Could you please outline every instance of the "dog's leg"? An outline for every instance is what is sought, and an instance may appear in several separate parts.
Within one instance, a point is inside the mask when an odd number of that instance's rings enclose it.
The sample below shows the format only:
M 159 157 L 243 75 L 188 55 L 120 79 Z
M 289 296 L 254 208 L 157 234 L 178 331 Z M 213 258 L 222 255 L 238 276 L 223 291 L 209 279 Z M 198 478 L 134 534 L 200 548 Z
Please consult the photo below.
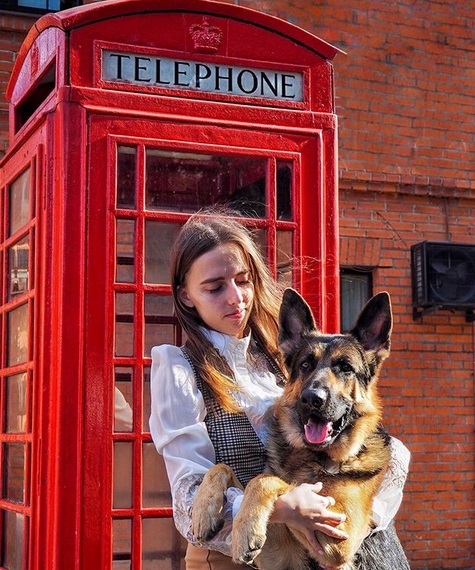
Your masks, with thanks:
M 224 521 L 222 514 L 226 490 L 230 487 L 235 487 L 242 488 L 231 468 L 224 464 L 219 464 L 212 467 L 206 474 L 198 489 L 193 502 L 192 523 L 192 531 L 195 540 L 199 542 L 211 540 L 219 531 L 223 527 Z
M 268 521 L 278 497 L 292 487 L 277 477 L 267 474 L 263 474 L 252 479 L 246 488 L 242 504 L 233 523 L 232 544 L 233 562 L 249 564 L 256 558 L 261 551 L 266 540 Z
M 357 495 L 363 495 L 359 492 L 353 492 L 352 497 L 353 501 L 348 501 L 349 497 L 345 497 L 344 504 L 340 503 L 336 497 L 336 505 L 331 509 L 340 512 L 345 512 L 347 516 L 346 520 L 340 524 L 338 528 L 348 533 L 349 537 L 345 540 L 337 540 L 327 535 L 317 531 L 317 538 L 324 552 L 324 558 L 316 557 L 323 568 L 346 570 L 352 569 L 354 557 L 369 529 L 370 519 L 370 511 L 366 508 L 364 508 L 365 500 L 362 496 L 357 499 Z M 333 497 L 337 493 L 333 491 Z

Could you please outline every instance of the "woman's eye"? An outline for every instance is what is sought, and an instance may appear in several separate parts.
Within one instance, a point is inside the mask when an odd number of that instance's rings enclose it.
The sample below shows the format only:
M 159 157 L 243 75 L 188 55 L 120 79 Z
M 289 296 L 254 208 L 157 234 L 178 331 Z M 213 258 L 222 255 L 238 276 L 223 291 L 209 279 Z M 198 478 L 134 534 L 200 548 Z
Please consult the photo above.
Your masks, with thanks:
M 247 284 L 251 283 L 251 278 L 250 274 L 246 273 L 247 274 L 242 274 L 236 277 L 235 279 L 235 283 L 239 286 L 247 285 Z

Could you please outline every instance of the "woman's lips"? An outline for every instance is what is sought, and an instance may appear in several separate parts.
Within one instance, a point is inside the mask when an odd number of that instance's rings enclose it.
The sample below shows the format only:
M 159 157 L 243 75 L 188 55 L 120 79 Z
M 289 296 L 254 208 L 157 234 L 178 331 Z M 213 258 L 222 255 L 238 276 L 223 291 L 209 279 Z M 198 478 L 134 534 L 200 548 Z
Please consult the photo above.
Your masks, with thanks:
M 243 310 L 236 311 L 232 313 L 226 314 L 227 318 L 235 319 L 239 319 L 243 318 L 246 312 L 246 309 L 241 309 Z

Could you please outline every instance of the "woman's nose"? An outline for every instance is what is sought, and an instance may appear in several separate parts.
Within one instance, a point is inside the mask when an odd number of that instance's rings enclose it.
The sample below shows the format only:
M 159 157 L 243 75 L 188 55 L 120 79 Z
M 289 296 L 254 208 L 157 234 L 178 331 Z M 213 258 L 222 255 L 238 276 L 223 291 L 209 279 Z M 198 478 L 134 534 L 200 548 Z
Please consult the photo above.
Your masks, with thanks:
M 234 305 L 235 304 L 239 304 L 243 302 L 244 298 L 244 297 L 243 293 L 241 289 L 237 284 L 233 283 L 230 286 L 228 299 L 230 304 Z

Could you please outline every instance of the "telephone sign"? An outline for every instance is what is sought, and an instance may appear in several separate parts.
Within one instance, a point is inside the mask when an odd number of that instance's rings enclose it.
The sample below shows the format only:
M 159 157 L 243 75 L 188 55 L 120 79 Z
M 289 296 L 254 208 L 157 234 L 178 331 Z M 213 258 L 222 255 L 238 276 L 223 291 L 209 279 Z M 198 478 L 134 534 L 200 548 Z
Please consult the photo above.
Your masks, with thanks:
M 231 95 L 245 97 L 261 97 L 284 101 L 288 100 L 300 102 L 303 98 L 303 73 L 247 67 L 226 64 L 208 63 L 133 53 L 129 52 L 125 53 L 102 50 L 102 77 L 105 82 L 124 84 L 147 85 L 154 87 L 164 87 L 182 90 L 196 90 L 209 93 Z

